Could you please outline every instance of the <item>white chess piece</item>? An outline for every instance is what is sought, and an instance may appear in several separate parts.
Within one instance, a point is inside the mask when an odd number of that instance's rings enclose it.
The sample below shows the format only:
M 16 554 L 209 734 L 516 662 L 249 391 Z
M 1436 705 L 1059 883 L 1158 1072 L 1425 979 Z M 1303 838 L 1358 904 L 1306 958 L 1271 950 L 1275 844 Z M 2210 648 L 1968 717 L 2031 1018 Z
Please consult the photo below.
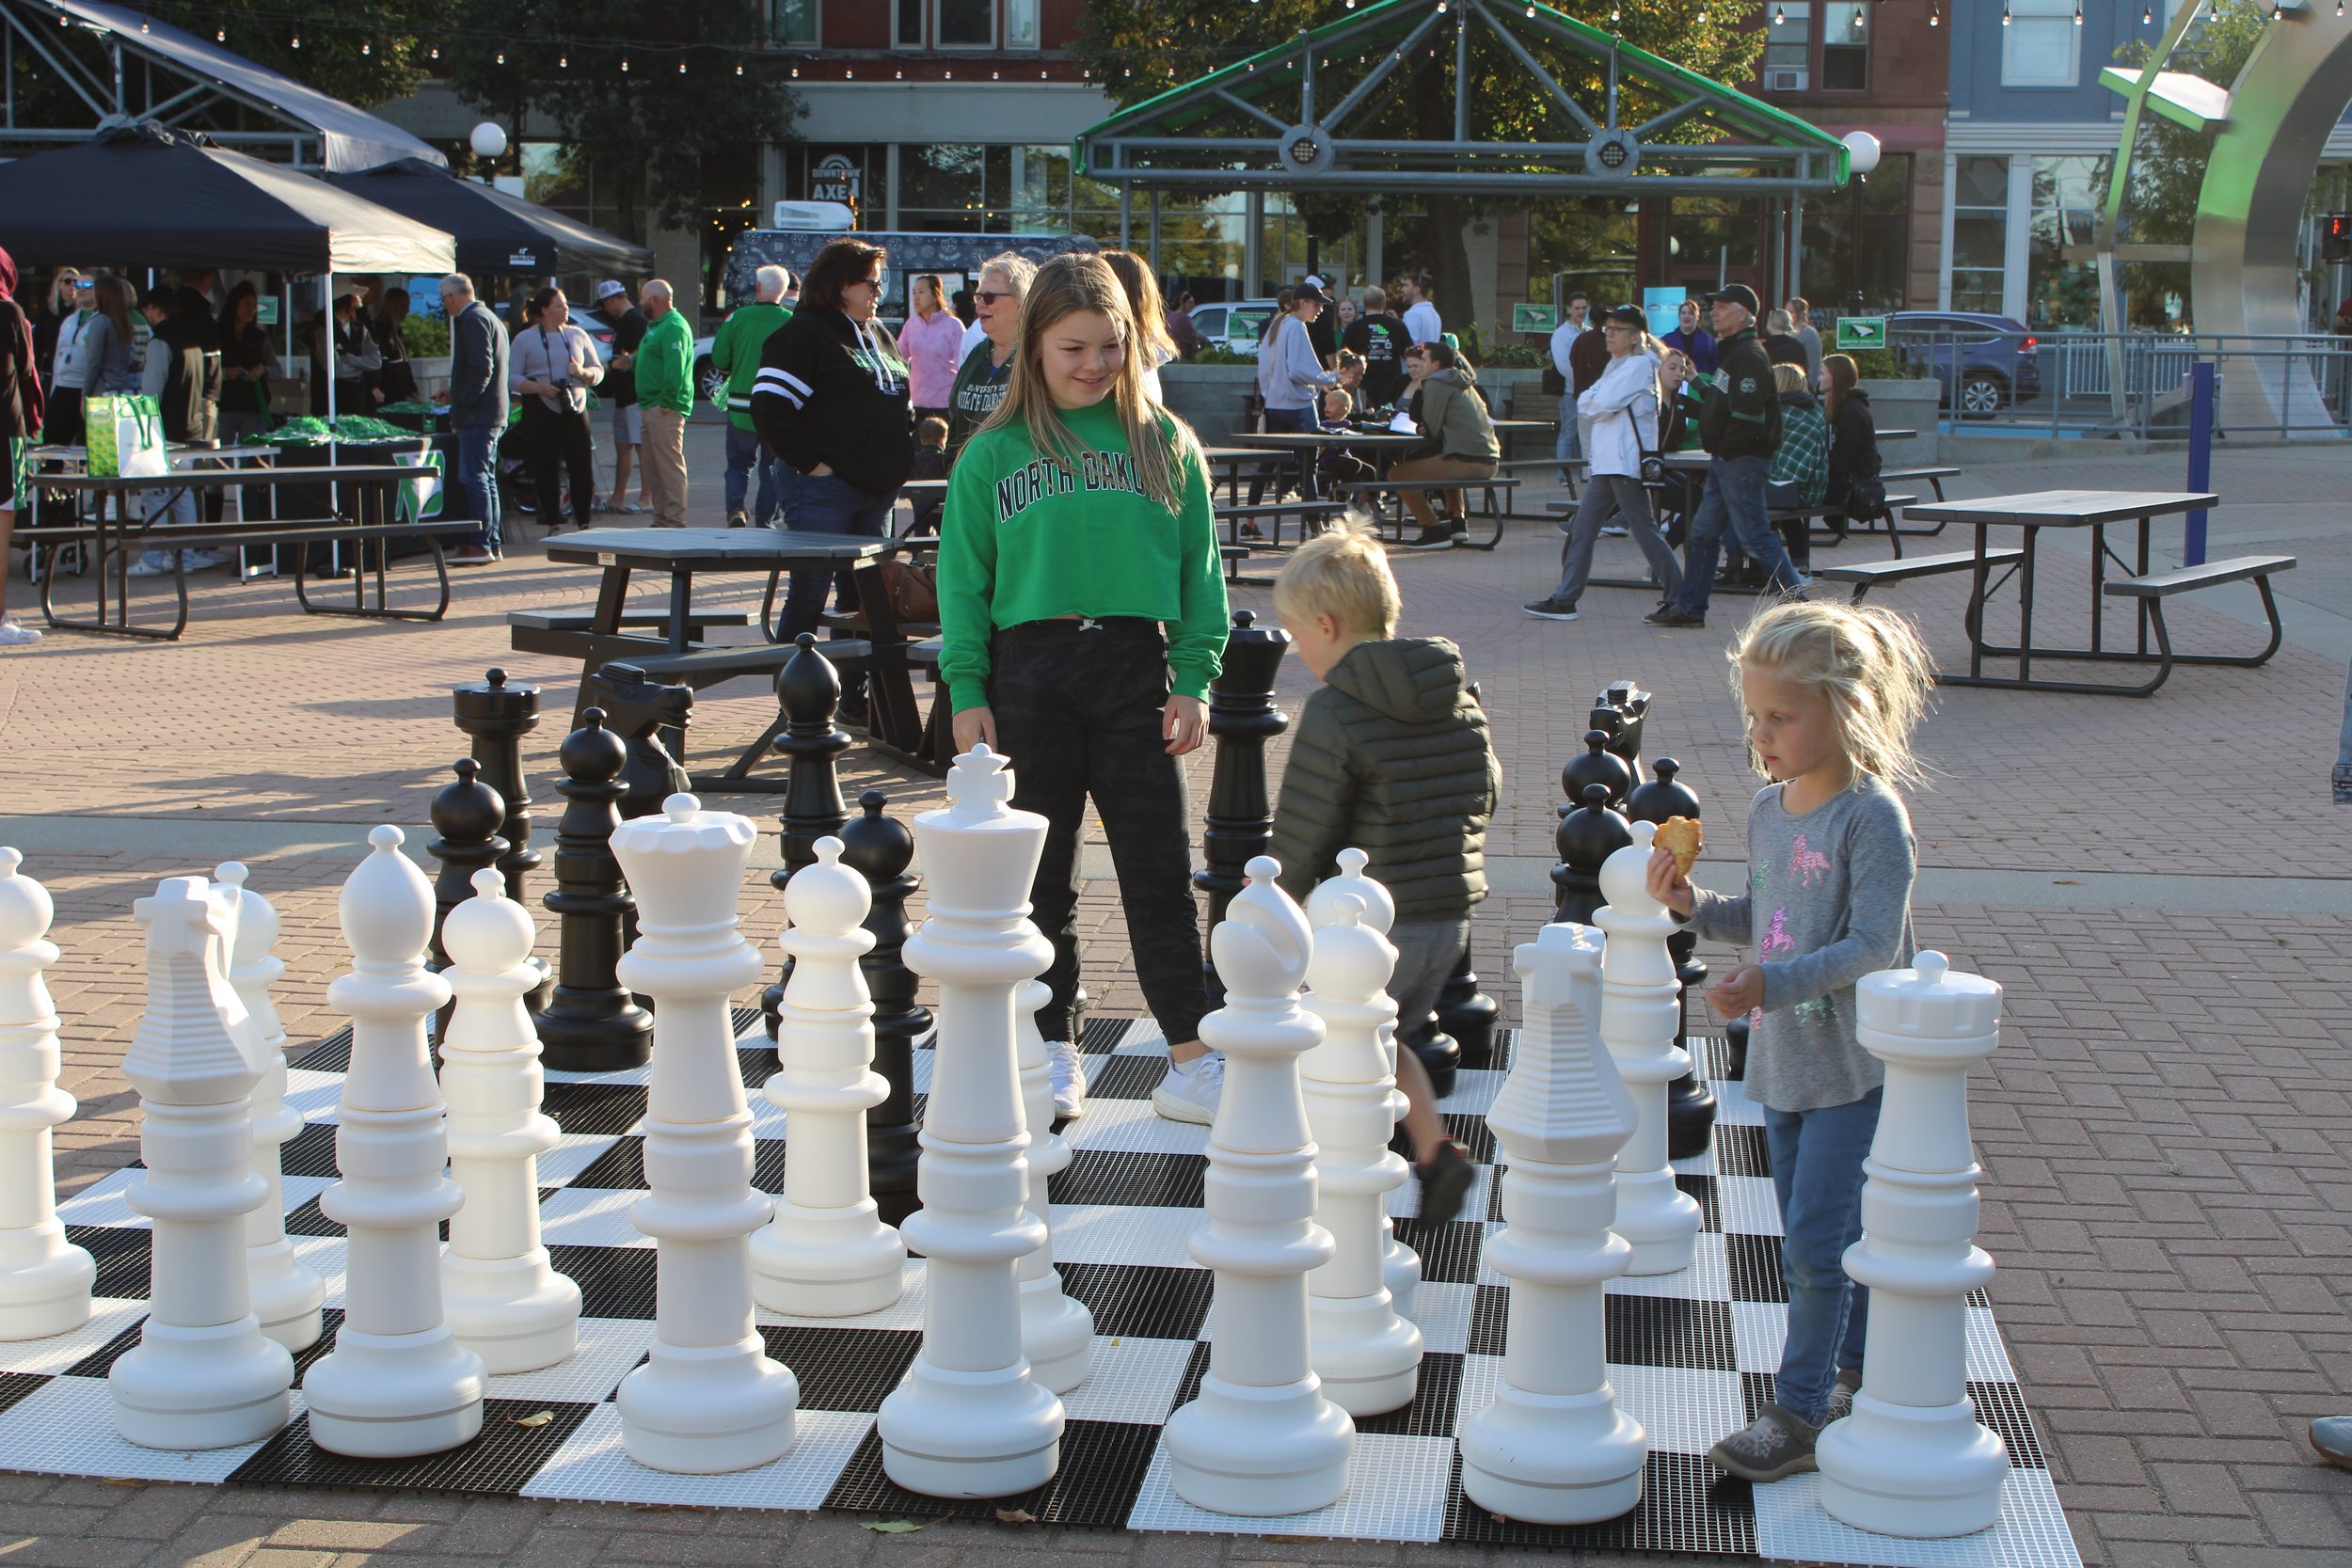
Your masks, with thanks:
M 279 919 L 270 901 L 247 886 L 247 867 L 231 861 L 216 867 L 215 891 L 234 898 L 233 918 L 227 937 L 230 958 L 229 978 L 255 1031 L 261 1076 L 252 1096 L 252 1170 L 262 1180 L 268 1196 L 246 1218 L 247 1272 L 252 1305 L 264 1334 L 294 1352 L 308 1348 L 321 1338 L 325 1282 L 296 1255 L 285 1231 L 281 1147 L 303 1130 L 302 1115 L 285 1104 L 288 1038 L 270 991 L 286 968 L 273 952 L 279 936 Z
M 1616 1206 L 1612 1160 L 1635 1125 L 1635 1107 L 1594 1029 L 1600 1010 L 1602 950 L 1588 927 L 1555 922 L 1515 951 L 1526 1004 L 1513 1069 L 1487 1119 L 1508 1162 L 1501 1180 L 1505 1227 L 1486 1242 L 1484 1260 L 1510 1279 L 1503 1372 L 1493 1403 L 1470 1415 L 1460 1429 L 1463 1493 L 1476 1506 L 1511 1519 L 1549 1526 L 1615 1518 L 1641 1502 L 1648 1443 L 1641 1425 L 1617 1407 L 1606 1368 L 1605 1284 L 1627 1271 L 1632 1248 L 1610 1228 Z
M 1045 1243 L 1022 1257 L 1018 1265 L 1024 1353 L 1031 1363 L 1033 1377 L 1060 1395 L 1082 1386 L 1089 1376 L 1094 1321 L 1089 1307 L 1064 1293 L 1060 1275 L 1054 1263 L 1053 1227 L 1056 1218 L 1048 1192 L 1049 1178 L 1069 1167 L 1073 1154 L 1065 1137 L 1053 1130 L 1054 1111 L 1050 1060 L 1033 1015 L 1050 1000 L 1050 989 L 1038 979 L 1023 981 L 1015 994 L 1016 1048 L 1025 1125 L 1028 1131 L 1028 1212 L 1048 1228 Z
M 1607 902 L 1594 916 L 1605 936 L 1599 1031 L 1636 1110 L 1635 1129 L 1616 1159 L 1616 1230 L 1634 1249 L 1628 1272 L 1638 1276 L 1673 1273 L 1691 1265 L 1702 1219 L 1697 1202 L 1677 1186 L 1667 1153 L 1666 1085 L 1692 1070 L 1692 1057 L 1679 1042 L 1681 1021 L 1675 964 L 1665 942 L 1678 927 L 1673 916 L 1646 889 L 1646 873 L 1657 824 L 1633 823 L 1633 843 L 1610 854 L 1598 875 Z
M 910 1490 L 941 1497 L 998 1497 L 1041 1486 L 1057 1473 L 1065 1415 L 1057 1394 L 1033 1373 L 1024 1347 L 1017 1270 L 1020 1259 L 1045 1244 L 1047 1228 L 1029 1206 L 1026 1127 L 1017 1067 L 1015 1011 L 1020 986 L 1048 967 L 1051 947 L 1025 916 L 1047 828 L 1045 817 L 1009 808 L 1014 780 L 1002 756 L 983 744 L 957 758 L 946 784 L 949 805 L 916 816 L 912 825 L 928 881 L 927 919 L 903 950 L 907 964 L 941 987 L 933 1076 L 919 1143 L 918 1191 L 924 1206 L 901 1225 L 908 1243 L 927 1257 L 926 1324 L 922 1348 L 900 1386 L 882 1402 L 877 1422 L 888 1478 Z
M 261 1069 L 226 1021 L 238 1005 L 219 964 L 224 916 L 200 878 L 175 878 L 133 906 L 146 931 L 148 1003 L 122 1068 L 142 1101 L 141 1154 L 145 1168 L 125 1195 L 129 1207 L 153 1220 L 151 1299 L 140 1343 L 117 1360 L 108 1374 L 118 1433 L 134 1444 L 162 1449 L 215 1449 L 260 1441 L 287 1424 L 294 1370 L 289 1350 L 263 1336 L 250 1307 L 245 1259 L 244 1214 L 265 1197 L 264 1184 L 250 1170 L 249 1104 Z
M 1869 1291 L 1864 1380 L 1849 1417 L 1825 1428 L 1818 1443 L 1821 1505 L 1832 1516 L 1857 1528 L 1900 1537 L 1931 1538 L 1969 1534 L 1997 1524 L 2010 1461 L 2001 1438 L 1979 1422 L 1966 1392 L 1966 1294 L 1991 1283 L 1994 1261 L 1974 1243 L 1979 1222 L 1978 1177 L 1967 1115 L 1967 1073 L 1996 1048 L 2002 988 L 1979 975 L 1951 973 L 1945 954 L 1917 953 L 1912 969 L 1875 973 L 1857 982 L 1857 1037 L 1886 1068 L 1883 1096 L 1862 1196 L 1864 1234 L 1843 1256 L 1848 1275 Z
M 59 1021 L 41 975 L 59 958 L 59 948 L 45 939 L 54 918 L 54 903 L 40 882 L 20 874 L 21 853 L 12 847 L 0 847 L 0 1340 L 32 1339 L 67 1332 L 88 1321 L 95 1265 L 88 1252 L 69 1243 L 56 1212 L 52 1132 L 72 1118 L 77 1101 L 56 1085 L 60 1069 Z
M 1226 1053 L 1229 1074 L 1211 1133 L 1204 1221 L 1187 1242 L 1191 1258 L 1216 1272 L 1211 1325 L 1212 1360 L 1197 1399 L 1169 1416 L 1165 1433 L 1173 1490 L 1188 1502 L 1213 1512 L 1254 1517 L 1297 1513 L 1327 1506 L 1344 1495 L 1356 1432 L 1350 1417 L 1324 1396 L 1312 1365 L 1304 1275 L 1333 1257 L 1333 1240 L 1315 1221 L 1314 1157 L 1299 1080 L 1299 1057 L 1321 1042 L 1323 1024 L 1299 1006 L 1312 939 L 1304 912 L 1275 884 L 1279 863 L 1263 855 L 1248 863 L 1248 882 L 1211 932 L 1211 949 L 1227 1004 L 1202 1021 L 1202 1040 Z
M 459 1342 L 443 1310 L 439 1224 L 458 1211 L 464 1196 L 448 1176 L 444 1104 L 428 1050 L 426 1022 L 451 997 L 450 984 L 424 967 L 436 911 L 431 885 L 399 849 L 403 832 L 388 824 L 370 831 L 371 852 L 341 889 L 338 915 L 354 967 L 328 985 L 328 1006 L 353 1019 L 350 1066 L 341 1090 L 337 1141 L 338 1181 L 320 1196 L 321 1212 L 348 1228 L 345 1308 L 333 1351 L 310 1368 L 303 1382 L 313 1442 L 330 1451 L 369 1459 L 439 1452 L 470 1440 L 481 1429 L 486 1373 L 481 1357 Z
M 648 1192 L 631 1209 L 632 1222 L 658 1248 L 657 1338 L 646 1362 L 625 1377 L 616 1394 L 626 1452 L 652 1469 L 705 1475 L 750 1468 L 781 1458 L 795 1443 L 799 1382 L 788 1369 L 770 1357 L 755 1324 L 748 1237 L 770 1218 L 771 1200 L 751 1186 L 755 1140 L 727 1006 L 731 993 L 760 979 L 759 953 L 739 935 L 738 909 L 755 829 L 744 816 L 702 810 L 693 795 L 673 794 L 660 814 L 623 823 L 610 841 L 639 904 L 641 935 L 618 965 L 620 981 L 659 1005 L 643 1145 Z
M 782 1314 L 842 1318 L 877 1311 L 897 1301 L 902 1291 L 907 1249 L 897 1230 L 882 1223 L 869 1188 L 866 1116 L 888 1097 L 889 1085 L 874 1069 L 873 1008 L 858 961 L 876 940 L 859 926 L 870 910 L 870 892 L 864 877 L 839 863 L 844 843 L 828 835 L 815 845 L 817 860 L 790 877 L 784 895 L 789 925 L 778 940 L 793 965 L 782 999 L 777 1043 L 778 1069 L 762 1085 L 767 1101 L 787 1112 L 787 1154 L 783 1187 L 771 1222 L 749 1240 L 757 1304 Z
M 1310 894 L 1304 908 L 1311 927 L 1320 927 L 1335 918 L 1339 899 L 1353 896 L 1362 905 L 1361 923 L 1385 936 L 1394 924 L 1394 900 L 1383 885 L 1364 873 L 1370 857 L 1360 848 L 1343 848 L 1336 857 L 1339 874 L 1319 883 Z M 1396 1313 L 1408 1320 L 1414 1317 L 1416 1292 L 1422 1277 L 1421 1258 L 1395 1236 L 1393 1221 L 1384 1207 L 1380 1215 L 1383 1282 L 1391 1294 Z M 1392 1015 L 1381 1029 L 1381 1042 L 1391 1078 L 1390 1108 L 1391 1126 L 1402 1121 L 1408 1109 L 1408 1099 L 1393 1085 L 1397 1059 L 1396 1021 Z
M 541 1109 L 544 1086 L 540 1042 L 523 999 L 542 978 L 531 958 L 537 929 L 526 907 L 505 897 L 501 873 L 484 866 L 469 879 L 476 895 L 449 912 L 442 933 L 451 966 L 442 973 L 456 999 L 442 1051 L 441 1087 L 447 1101 L 451 1175 L 464 1195 L 439 1264 L 447 1314 L 460 1342 L 480 1355 L 488 1372 L 512 1373 L 550 1366 L 576 1351 L 582 1295 L 574 1281 L 555 1272 L 540 1234 L 536 1159 L 560 1144 L 560 1129 Z
M 1334 899 L 1336 918 L 1315 927 L 1304 1007 L 1324 1022 L 1324 1040 L 1299 1060 L 1308 1121 L 1315 1147 L 1316 1222 L 1333 1237 L 1333 1257 L 1308 1275 L 1312 1366 L 1331 1402 L 1356 1418 L 1399 1409 L 1415 1396 L 1422 1347 L 1421 1330 L 1398 1315 L 1382 1277 L 1387 1195 L 1409 1180 L 1405 1161 L 1390 1148 L 1395 1083 L 1383 1030 L 1392 1030 L 1397 1007 L 1385 992 L 1398 954 L 1382 934 L 1362 923 L 1364 904 L 1351 894 Z

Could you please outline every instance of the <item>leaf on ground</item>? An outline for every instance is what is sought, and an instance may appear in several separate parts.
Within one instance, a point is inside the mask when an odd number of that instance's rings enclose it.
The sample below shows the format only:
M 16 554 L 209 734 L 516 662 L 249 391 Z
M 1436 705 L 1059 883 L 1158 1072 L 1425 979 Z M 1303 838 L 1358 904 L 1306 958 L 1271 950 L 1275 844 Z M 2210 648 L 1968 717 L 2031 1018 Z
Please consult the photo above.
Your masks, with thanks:
M 921 1530 L 925 1526 L 910 1520 L 898 1519 L 883 1521 L 861 1521 L 862 1527 L 874 1532 L 893 1534 Z
M 1035 1515 L 1024 1509 L 995 1509 L 995 1516 L 998 1522 L 1008 1524 L 1034 1524 L 1039 1521 Z
M 510 1418 L 511 1423 L 522 1428 L 540 1428 L 551 1423 L 554 1418 L 552 1412 L 548 1410 L 542 1410 L 527 1416 Z
M 100 1478 L 100 1484 L 126 1488 L 143 1488 L 149 1484 L 147 1481 L 137 1478 Z

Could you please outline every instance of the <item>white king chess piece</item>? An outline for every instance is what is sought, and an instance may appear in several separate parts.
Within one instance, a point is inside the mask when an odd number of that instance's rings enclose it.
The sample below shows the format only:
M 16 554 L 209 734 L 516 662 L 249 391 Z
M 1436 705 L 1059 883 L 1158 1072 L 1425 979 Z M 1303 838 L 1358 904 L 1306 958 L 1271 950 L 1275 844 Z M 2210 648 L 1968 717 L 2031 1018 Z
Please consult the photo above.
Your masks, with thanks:
M 1511 1073 L 1486 1119 L 1508 1164 L 1501 1179 L 1505 1227 L 1486 1241 L 1484 1260 L 1510 1279 L 1504 1363 L 1494 1402 L 1470 1416 L 1460 1428 L 1463 1491 L 1477 1507 L 1514 1520 L 1551 1526 L 1613 1519 L 1641 1502 L 1648 1444 L 1642 1426 L 1617 1407 L 1606 1369 L 1605 1285 L 1627 1271 L 1632 1248 L 1610 1228 L 1616 1210 L 1612 1160 L 1635 1125 L 1633 1104 L 1595 1029 L 1600 1007 L 1602 947 L 1585 926 L 1554 922 L 1515 951 L 1526 1014 Z
M 525 905 L 505 897 L 503 876 L 485 866 L 469 879 L 476 895 L 449 912 L 442 933 L 455 1005 L 443 1045 L 440 1082 L 447 1101 L 451 1174 L 465 1196 L 439 1264 L 448 1314 L 461 1343 L 477 1353 L 491 1373 L 514 1373 L 552 1366 L 577 1349 L 581 1293 L 573 1280 L 554 1271 L 540 1231 L 536 1158 L 559 1146 L 561 1130 L 541 1109 L 544 1086 L 540 1041 L 523 999 L 543 978 L 531 958 L 537 929 Z
M 625 822 L 610 842 L 639 904 L 640 937 L 619 962 L 620 982 L 658 1004 L 643 1148 L 647 1191 L 630 1209 L 632 1222 L 657 1247 L 657 1337 L 646 1362 L 625 1377 L 616 1394 L 625 1450 L 642 1465 L 677 1473 L 710 1474 L 751 1468 L 780 1458 L 794 1446 L 799 1386 L 793 1372 L 769 1356 L 755 1323 L 748 1237 L 771 1217 L 771 1199 L 752 1187 L 754 1136 L 729 1013 L 729 995 L 761 977 L 761 958 L 739 934 L 738 911 L 755 827 L 739 815 L 703 811 L 695 796 L 668 796 L 661 814 Z
M 441 1285 L 439 1225 L 458 1211 L 464 1196 L 445 1173 L 448 1148 L 444 1104 L 428 1050 L 426 1022 L 452 996 L 449 983 L 423 967 L 436 909 L 432 890 L 422 873 L 399 850 L 403 832 L 387 824 L 370 832 L 372 850 L 340 891 L 339 916 L 354 966 L 328 985 L 328 1006 L 353 1019 L 350 1066 L 341 1091 L 337 1142 L 338 1181 L 320 1196 L 321 1212 L 348 1228 L 345 1313 L 331 1353 L 310 1368 L 303 1381 L 312 1440 L 329 1451 L 371 1459 L 438 1452 L 471 1440 L 481 1430 L 486 1373 L 481 1357 L 460 1343 L 445 1314 Z
M 1616 1231 L 1633 1246 L 1629 1273 L 1641 1276 L 1677 1272 L 1692 1264 L 1702 1216 L 1697 1201 L 1677 1188 L 1667 1152 L 1666 1085 L 1692 1070 L 1692 1057 L 1679 1043 L 1681 1018 L 1676 966 L 1665 942 L 1678 927 L 1672 914 L 1647 892 L 1646 878 L 1656 823 L 1633 823 L 1633 843 L 1616 850 L 1604 862 L 1598 879 L 1608 904 L 1597 911 L 1594 922 L 1606 933 L 1598 1030 L 1635 1108 L 1636 1125 L 1616 1160 Z
M 1015 1005 L 1022 984 L 1046 969 L 1052 950 L 1027 917 L 1026 893 L 1036 875 L 1048 825 L 1043 816 L 1009 808 L 1014 783 L 1002 756 L 982 744 L 957 758 L 946 784 L 949 805 L 916 816 L 912 825 L 929 885 L 927 919 L 903 949 L 906 963 L 941 988 L 933 1074 L 920 1141 L 917 1192 L 924 1206 L 901 1225 L 908 1243 L 927 1258 L 926 1322 L 922 1348 L 901 1385 L 883 1401 L 877 1420 L 886 1475 L 900 1486 L 933 1497 L 998 1497 L 1040 1487 L 1057 1473 L 1065 1416 L 1058 1396 L 1034 1375 L 1024 1348 L 1017 1266 L 1046 1241 L 1046 1227 L 1030 1207 L 1025 1122 L 1017 1067 Z
M 133 906 L 146 930 L 147 1006 L 123 1063 L 124 1075 L 142 1097 L 141 1170 L 125 1196 L 131 1209 L 152 1219 L 153 1277 L 141 1342 L 114 1362 L 108 1376 L 118 1433 L 143 1448 L 183 1450 L 223 1448 L 263 1440 L 288 1422 L 294 1369 L 289 1350 L 263 1336 L 249 1305 L 243 1215 L 266 1196 L 263 1182 L 251 1172 L 249 1104 L 261 1069 L 228 1021 L 244 1012 L 219 966 L 225 915 L 200 878 L 174 878 Z
M 41 975 L 60 953 L 46 938 L 56 911 L 41 883 L 20 873 L 21 852 L 11 847 L 0 847 L 0 1340 L 39 1339 L 81 1326 L 90 1316 L 94 1263 L 88 1252 L 69 1243 L 56 1210 L 51 1131 L 72 1118 L 77 1101 L 56 1085 L 61 1065 L 58 1018 Z
M 1212 955 L 1228 1000 L 1201 1022 L 1202 1039 L 1226 1053 L 1229 1074 L 1211 1133 L 1203 1221 L 1188 1240 L 1189 1256 L 1216 1273 L 1210 1329 L 1211 1361 L 1197 1399 L 1169 1416 L 1165 1433 L 1173 1490 L 1197 1508 L 1247 1517 L 1294 1514 L 1327 1506 L 1344 1494 L 1356 1432 L 1350 1417 L 1325 1397 L 1312 1365 L 1305 1275 L 1334 1256 L 1331 1236 L 1316 1224 L 1315 1156 L 1300 1086 L 1299 1058 L 1321 1042 L 1324 1026 L 1299 1004 L 1312 940 L 1305 915 L 1276 883 L 1279 863 L 1263 855 L 1248 863 L 1248 882 L 1210 934 Z
M 858 961 L 876 941 L 860 924 L 870 911 L 870 891 L 864 877 L 839 863 L 844 842 L 829 834 L 816 842 L 816 862 L 792 875 L 784 893 L 789 925 L 778 941 L 793 963 L 778 1014 L 777 1069 L 762 1085 L 764 1099 L 787 1113 L 787 1160 L 772 1221 L 750 1238 L 755 1296 L 769 1310 L 798 1316 L 844 1317 L 878 1311 L 899 1299 L 907 1250 L 898 1231 L 882 1222 L 869 1188 L 866 1117 L 889 1094 L 889 1085 L 874 1069 L 873 1006 Z
M 1886 1065 L 1883 1097 L 1862 1194 L 1863 1236 L 1843 1254 L 1846 1272 L 1869 1291 L 1864 1380 L 1849 1417 L 1825 1428 L 1818 1443 L 1821 1505 L 1832 1516 L 1857 1528 L 1903 1538 L 1952 1537 L 1985 1529 L 1998 1522 L 2010 1463 L 2003 1440 L 1980 1422 L 1966 1391 L 1966 1295 L 1994 1278 L 1994 1261 L 1974 1243 L 1979 1222 L 1978 1177 L 1967 1112 L 1967 1073 L 1996 1048 L 2002 988 L 1980 975 L 1951 973 L 1945 954 L 1918 952 L 1912 969 L 1873 973 L 1857 982 L 1857 1038 Z
M 1028 1130 L 1028 1211 L 1048 1228 L 1045 1243 L 1024 1256 L 1017 1266 L 1021 1298 L 1024 1354 L 1031 1363 L 1033 1377 L 1059 1395 L 1083 1385 L 1089 1376 L 1094 1324 L 1090 1308 L 1066 1294 L 1053 1259 L 1055 1212 L 1048 1196 L 1049 1177 L 1069 1167 L 1073 1156 L 1066 1138 L 1052 1129 L 1055 1116 L 1049 1057 L 1033 1015 L 1050 1000 L 1051 990 L 1035 978 L 1024 981 L 1015 993 L 1016 1043 L 1025 1124 Z

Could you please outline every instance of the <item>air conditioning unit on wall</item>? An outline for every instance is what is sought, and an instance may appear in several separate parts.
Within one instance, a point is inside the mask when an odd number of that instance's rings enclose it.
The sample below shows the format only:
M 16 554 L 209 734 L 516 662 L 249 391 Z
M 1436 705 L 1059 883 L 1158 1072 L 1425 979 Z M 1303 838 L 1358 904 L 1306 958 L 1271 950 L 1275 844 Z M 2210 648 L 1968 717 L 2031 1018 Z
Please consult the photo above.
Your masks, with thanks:
M 1808 71 L 1804 69 L 1775 69 L 1765 71 L 1765 87 L 1767 91 L 1788 92 L 1801 92 L 1808 89 Z

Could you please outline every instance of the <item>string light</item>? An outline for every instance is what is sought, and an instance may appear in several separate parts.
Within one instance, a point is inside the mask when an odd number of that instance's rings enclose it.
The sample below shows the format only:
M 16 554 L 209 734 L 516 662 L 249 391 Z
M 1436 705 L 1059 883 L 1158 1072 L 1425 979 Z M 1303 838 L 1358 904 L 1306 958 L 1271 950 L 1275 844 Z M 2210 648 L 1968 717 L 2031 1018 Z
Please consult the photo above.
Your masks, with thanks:
M 2012 19 L 2008 0 L 2004 0 L 2001 21 L 2001 25 L 2007 27 L 2011 25 Z
M 361 51 L 362 56 L 368 56 L 372 55 L 372 46 L 369 41 L 363 40 Z
M 291 39 L 291 47 L 294 50 L 298 51 L 301 47 L 301 40 L 298 33 L 294 33 Z
M 2147 26 L 2153 24 L 2153 6 L 2144 4 L 2141 21 L 2141 26 Z
M 735 74 L 739 77 L 744 74 L 744 66 L 739 61 L 735 67 Z
M 687 74 L 688 71 L 687 65 L 685 61 L 681 60 L 678 65 L 678 73 L 682 75 Z
M 2080 27 L 2084 25 L 2084 16 L 2079 0 L 2077 0 L 2074 13 L 2073 20 L 2075 26 Z
M 1931 16 L 1928 21 L 1928 24 L 1931 29 L 1940 26 L 1940 8 L 1931 7 Z
M 1857 33 L 1863 32 L 1865 28 L 1864 8 L 1856 5 L 1851 14 L 1851 29 Z
M 1772 25 L 1777 27 L 1785 24 L 1787 19 L 1784 8 L 1776 6 L 1772 21 Z
M 506 63 L 506 58 L 504 53 L 501 51 L 497 53 L 495 64 L 503 67 Z
M 429 50 L 429 57 L 434 60 L 438 60 L 441 55 L 437 44 Z
M 559 59 L 559 70 L 568 70 L 568 55 L 560 55 Z
M 225 43 L 226 38 L 225 29 L 220 29 L 216 28 L 216 41 Z
M 1613 3 L 1610 14 L 1610 19 L 1613 24 L 1621 21 L 1621 8 L 1617 5 Z
M 620 70 L 622 73 L 627 73 L 629 69 L 629 65 L 628 57 L 625 54 L 620 60 Z
M 151 30 L 149 22 L 143 17 L 141 21 L 140 29 L 142 35 L 149 35 Z

